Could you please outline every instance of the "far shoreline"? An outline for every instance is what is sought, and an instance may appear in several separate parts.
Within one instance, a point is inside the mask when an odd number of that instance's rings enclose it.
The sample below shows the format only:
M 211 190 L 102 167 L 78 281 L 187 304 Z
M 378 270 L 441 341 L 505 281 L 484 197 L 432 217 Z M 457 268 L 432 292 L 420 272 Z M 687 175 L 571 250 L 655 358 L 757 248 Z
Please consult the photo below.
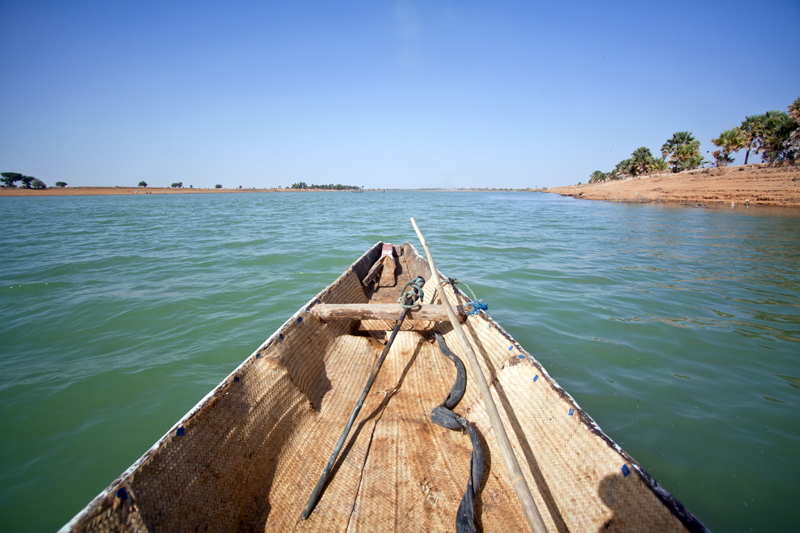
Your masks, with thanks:
M 677 173 L 666 172 L 597 183 L 545 188 L 500 189 L 496 188 L 412 189 L 360 189 L 352 190 L 269 188 L 197 188 L 101 186 L 51 187 L 46 189 L 0 188 L 0 197 L 77 196 L 120 195 L 271 193 L 300 193 L 309 192 L 350 193 L 398 191 L 439 192 L 527 192 L 551 193 L 582 199 L 624 203 L 660 203 L 699 206 L 775 206 L 800 208 L 800 167 L 793 165 L 770 166 L 764 163 L 738 166 L 696 169 Z
M 430 192 L 532 192 L 538 192 L 538 189 L 514 189 L 510 188 L 502 189 L 479 188 L 441 189 L 407 189 L 385 188 L 347 190 L 308 188 L 303 189 L 281 188 L 237 188 L 233 189 L 199 188 L 141 187 L 115 186 L 111 187 L 95 186 L 78 186 L 76 187 L 49 187 L 45 189 L 7 188 L 0 187 L 0 197 L 70 196 L 121 195 L 166 194 L 214 194 L 247 193 L 302 193 L 306 192 L 351 193 L 399 191 Z
M 135 195 L 156 194 L 219 194 L 242 193 L 287 193 L 310 192 L 357 192 L 353 190 L 311 189 L 273 188 L 256 189 L 252 188 L 236 188 L 232 189 L 222 188 L 183 188 L 161 187 L 130 187 L 114 186 L 110 187 L 96 186 L 79 186 L 75 187 L 50 187 L 46 189 L 0 188 L 0 197 L 51 196 Z M 367 189 L 358 191 L 358 192 L 367 191 Z M 369 189 L 380 191 L 381 189 Z

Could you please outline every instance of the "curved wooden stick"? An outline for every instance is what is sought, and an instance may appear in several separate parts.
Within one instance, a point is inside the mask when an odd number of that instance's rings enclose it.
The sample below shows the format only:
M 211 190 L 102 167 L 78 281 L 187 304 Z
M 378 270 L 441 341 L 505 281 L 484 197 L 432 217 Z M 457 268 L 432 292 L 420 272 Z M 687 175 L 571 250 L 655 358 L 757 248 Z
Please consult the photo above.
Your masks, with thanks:
M 517 495 L 527 519 L 529 526 L 534 533 L 546 533 L 547 531 L 512 448 L 495 403 L 490 391 L 475 354 L 448 300 L 428 246 L 412 216 L 411 222 L 424 248 L 432 274 L 435 278 L 442 298 L 442 302 L 455 332 L 468 359 L 479 389 L 492 426 L 493 432 L 497 439 L 512 486 Z

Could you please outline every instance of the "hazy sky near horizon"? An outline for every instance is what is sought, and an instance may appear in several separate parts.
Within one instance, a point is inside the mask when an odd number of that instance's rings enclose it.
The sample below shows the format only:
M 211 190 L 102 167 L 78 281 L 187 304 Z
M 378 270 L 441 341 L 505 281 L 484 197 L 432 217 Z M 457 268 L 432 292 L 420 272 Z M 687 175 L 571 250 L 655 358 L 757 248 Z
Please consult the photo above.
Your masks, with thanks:
M 74 185 L 136 185 L 141 179 L 156 187 L 179 181 L 199 187 L 270 187 L 298 182 L 351 184 L 368 187 L 513 187 L 552 186 L 586 182 L 592 170 L 610 170 L 640 145 L 657 153 L 674 131 L 689 130 L 700 140 L 703 154 L 714 148 L 710 140 L 750 115 L 786 108 L 800 93 L 800 5 L 799 1 L 615 2 L 591 1 L 539 2 L 411 1 L 332 2 L 0 1 L 0 170 L 33 175 L 51 186 L 58 180 Z

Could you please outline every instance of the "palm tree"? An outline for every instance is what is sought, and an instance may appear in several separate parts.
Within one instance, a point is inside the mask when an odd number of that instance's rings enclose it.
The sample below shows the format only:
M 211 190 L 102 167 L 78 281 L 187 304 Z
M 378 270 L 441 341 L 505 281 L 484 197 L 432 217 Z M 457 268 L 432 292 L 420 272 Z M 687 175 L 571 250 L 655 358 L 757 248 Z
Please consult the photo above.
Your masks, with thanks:
M 691 133 L 687 131 L 682 132 L 677 132 L 668 140 L 662 145 L 661 152 L 664 159 L 669 155 L 669 164 L 672 168 L 672 172 L 679 172 L 699 167 L 704 162 L 699 150 L 701 144 L 695 139 Z
M 788 111 L 792 118 L 800 123 L 800 98 L 798 98 L 788 106 Z
M 796 125 L 789 138 L 784 142 L 787 159 L 794 160 L 800 159 L 800 98 L 797 98 L 788 108 L 789 114 L 790 114 Z
M 718 138 L 712 140 L 713 144 L 721 148 L 721 150 L 717 150 L 712 153 L 717 162 L 717 167 L 726 166 L 734 161 L 731 154 L 737 152 L 746 145 L 746 140 L 745 135 L 739 127 L 733 127 L 735 128 L 723 131 Z
M 661 147 L 662 158 L 666 159 L 668 155 L 672 154 L 677 148 L 679 146 L 695 140 L 690 132 L 686 131 L 674 133 L 671 139 L 667 140 Z
M 632 163 L 632 159 L 629 158 L 619 162 L 615 168 L 612 172 L 613 178 L 611 179 L 620 179 L 626 175 L 633 175 Z
M 762 162 L 771 163 L 787 159 L 794 159 L 793 151 L 789 148 L 793 134 L 799 128 L 797 119 L 783 111 L 767 111 L 766 114 L 747 117 L 740 128 L 745 131 L 747 152 L 751 149 L 756 153 L 762 153 Z M 800 110 L 796 110 L 792 106 L 796 105 L 797 101 L 789 106 L 789 110 L 794 113 L 800 113 Z
M 599 170 L 596 170 L 591 174 L 590 178 L 589 183 L 603 182 L 607 180 L 609 175 Z
M 631 162 L 631 170 L 633 175 L 649 174 L 651 171 L 663 169 L 661 163 L 656 163 L 656 159 L 648 147 L 639 147 L 632 153 Z M 666 163 L 662 160 L 658 160 L 664 162 L 663 166 L 665 169 Z
M 668 169 L 668 165 L 667 161 L 662 158 L 654 158 L 653 161 L 653 170 L 656 171 L 661 171 L 666 170 Z
M 746 149 L 744 164 L 747 165 L 749 159 L 750 151 L 753 147 L 755 140 L 755 135 L 756 131 L 759 126 L 758 124 L 763 116 L 759 115 L 760 116 L 749 116 L 744 120 L 739 128 L 742 132 L 745 139 L 745 144 L 744 148 Z
M 759 141 L 759 149 L 762 153 L 762 162 L 771 163 L 787 159 L 784 147 L 785 142 L 791 138 L 792 133 L 797 127 L 797 123 L 788 113 L 781 111 L 768 111 L 764 116 L 763 128 Z
M 675 159 L 675 163 L 673 169 L 674 172 L 679 172 L 685 170 L 689 170 L 697 168 L 703 164 L 704 160 L 699 151 L 699 141 L 694 141 L 696 142 L 681 145 L 677 148 L 674 155 Z

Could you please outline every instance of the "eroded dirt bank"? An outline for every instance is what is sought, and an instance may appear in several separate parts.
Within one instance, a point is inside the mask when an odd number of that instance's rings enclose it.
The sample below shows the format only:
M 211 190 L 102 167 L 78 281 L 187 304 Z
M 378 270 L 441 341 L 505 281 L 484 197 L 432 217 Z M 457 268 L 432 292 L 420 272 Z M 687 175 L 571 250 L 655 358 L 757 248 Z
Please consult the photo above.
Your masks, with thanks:
M 551 188 L 543 191 L 583 199 L 629 202 L 663 202 L 717 204 L 743 204 L 800 207 L 800 166 L 769 167 L 759 164 L 721 168 L 697 169 L 676 174 L 665 173 L 602 183 Z

